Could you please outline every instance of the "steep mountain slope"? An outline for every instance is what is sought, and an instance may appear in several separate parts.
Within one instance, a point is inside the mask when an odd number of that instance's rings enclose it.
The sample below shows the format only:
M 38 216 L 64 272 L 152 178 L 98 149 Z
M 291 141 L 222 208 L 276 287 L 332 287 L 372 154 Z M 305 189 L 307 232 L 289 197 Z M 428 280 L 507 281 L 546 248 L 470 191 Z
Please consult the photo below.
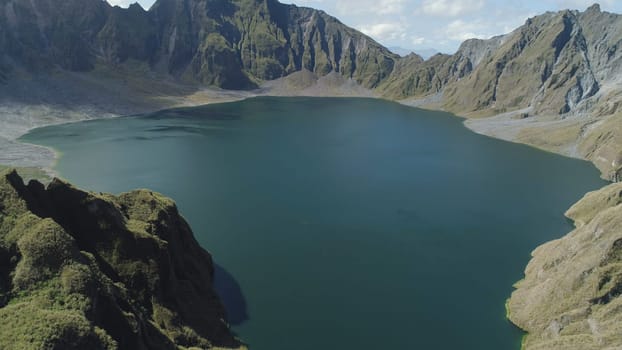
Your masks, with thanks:
M 486 40 L 472 40 L 465 42 L 454 56 L 437 56 L 429 61 L 421 62 L 410 56 L 398 62 L 392 75 L 380 85 L 379 91 L 386 97 L 420 105 L 443 109 L 468 117 L 496 117 L 466 122 L 475 131 L 514 141 L 518 141 L 570 156 L 586 158 L 594 162 L 608 179 L 620 179 L 622 168 L 619 161 L 622 157 L 621 135 L 618 127 L 620 108 L 622 101 L 621 68 L 622 16 L 601 11 L 597 4 L 582 12 L 568 10 L 534 17 L 510 34 Z
M 465 41 L 454 55 L 437 54 L 426 61 L 414 53 L 399 60 L 390 77 L 385 80 L 378 89 L 384 96 L 398 100 L 429 95 L 443 92 L 447 86 L 458 81 L 465 76 L 469 76 L 480 63 L 484 57 L 490 56 L 503 42 L 504 37 L 497 37 L 487 40 L 472 39 Z
M 444 91 L 443 107 L 461 114 L 491 115 L 528 108 L 536 115 L 558 115 L 590 109 L 588 101 L 600 91 L 603 85 L 613 82 L 620 72 L 617 46 L 622 38 L 622 16 L 601 12 L 597 4 L 582 12 L 565 10 L 557 13 L 549 13 L 529 19 L 522 27 L 507 35 L 486 40 L 469 40 L 462 45 L 455 55 L 433 63 L 419 63 L 408 69 L 406 73 L 414 77 L 415 85 L 423 79 L 417 79 L 417 70 L 426 65 L 431 66 L 434 70 L 425 74 L 423 82 L 436 81 L 443 83 L 428 85 L 428 89 L 409 89 L 414 83 L 404 79 L 404 72 L 397 70 L 383 85 L 381 89 L 386 96 L 399 99 Z
M 518 283 L 507 306 L 510 319 L 529 333 L 523 344 L 524 350 L 541 349 L 585 350 L 596 349 L 617 349 L 622 343 L 622 297 L 622 230 L 622 184 L 613 184 L 598 191 L 588 194 L 565 214 L 574 221 L 577 228 L 562 239 L 547 243 L 536 249 L 526 271 L 526 278 Z
M 452 109 L 461 108 L 468 112 L 490 109 L 489 114 L 503 113 L 509 110 L 532 107 L 535 114 L 558 115 L 576 109 L 579 103 L 592 96 L 599 90 L 585 52 L 585 41 L 576 13 L 566 11 L 554 14 L 548 14 L 531 19 L 522 27 L 507 37 L 506 41 L 493 53 L 484 59 L 469 77 L 447 89 L 447 106 Z
M 386 83 L 384 90 L 387 96 L 400 98 L 435 93 L 444 88 L 445 96 L 443 106 L 451 110 L 459 110 L 462 114 L 476 112 L 491 114 L 501 113 L 510 110 L 534 107 L 534 113 L 555 115 L 569 112 L 582 101 L 596 93 L 599 87 L 587 58 L 586 41 L 582 34 L 582 30 L 577 13 L 568 11 L 557 13 L 550 13 L 529 19 L 525 25 L 508 35 L 487 40 L 473 40 L 465 42 L 454 56 L 446 59 L 452 69 L 440 69 L 447 63 L 441 62 L 433 65 L 437 70 L 427 77 L 444 83 L 427 91 L 424 89 L 405 94 L 390 88 L 395 85 L 394 80 L 403 78 L 403 74 L 394 75 Z M 588 11 L 599 11 L 593 8 Z
M 225 311 L 213 289 L 213 264 L 210 255 L 197 244 L 190 229 L 171 200 L 146 190 L 136 191 L 116 196 L 83 192 L 60 180 L 55 180 L 46 188 L 33 180 L 26 186 L 16 172 L 2 171 L 0 177 L 0 349 L 175 349 L 194 347 L 205 349 L 214 347 L 241 348 L 240 342 L 234 338 L 225 322 Z
M 71 71 L 89 71 L 100 65 L 116 67 L 132 60 L 141 62 L 152 70 L 170 74 L 185 81 L 192 81 L 232 89 L 256 88 L 258 81 L 277 78 L 305 69 L 320 75 L 336 72 L 353 79 L 365 87 L 374 87 L 390 73 L 398 57 L 368 37 L 343 25 L 336 19 L 320 11 L 281 4 L 274 0 L 158 0 L 148 12 L 136 4 L 124 9 L 112 7 L 102 0 L 73 0 L 69 1 L 47 0 L 1 0 L 0 5 L 0 62 L 13 64 L 14 68 L 32 72 L 50 71 L 57 67 Z M 0 76 L 7 75 L 7 68 L 0 70 Z

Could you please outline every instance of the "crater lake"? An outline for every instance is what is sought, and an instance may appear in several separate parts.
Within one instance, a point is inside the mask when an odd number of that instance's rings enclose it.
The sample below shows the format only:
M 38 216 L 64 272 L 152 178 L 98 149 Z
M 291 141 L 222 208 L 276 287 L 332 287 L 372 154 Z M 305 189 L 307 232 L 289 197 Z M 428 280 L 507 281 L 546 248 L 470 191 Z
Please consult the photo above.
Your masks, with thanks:
M 505 303 L 515 282 L 521 279 L 532 250 L 542 243 L 565 235 L 573 226 L 562 214 L 586 192 L 605 185 L 592 164 L 474 134 L 463 126 L 461 119 L 446 113 L 421 110 L 381 100 L 341 98 L 284 98 L 262 97 L 238 102 L 171 110 L 146 115 L 90 121 L 42 128 L 22 137 L 22 141 L 52 147 L 60 156 L 55 169 L 61 176 L 88 190 L 116 193 L 146 187 L 174 198 L 202 246 L 211 252 L 217 265 L 216 282 L 234 331 L 255 350 L 376 349 L 519 350 L 522 333 L 505 319 Z

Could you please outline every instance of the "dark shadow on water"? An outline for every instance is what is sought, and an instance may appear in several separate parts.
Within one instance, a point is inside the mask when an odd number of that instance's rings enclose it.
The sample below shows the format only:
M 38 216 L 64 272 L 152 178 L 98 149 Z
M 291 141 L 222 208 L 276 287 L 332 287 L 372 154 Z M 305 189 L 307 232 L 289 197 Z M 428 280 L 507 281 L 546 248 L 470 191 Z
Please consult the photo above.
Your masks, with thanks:
M 240 325 L 249 319 L 246 300 L 238 283 L 232 275 L 221 266 L 215 263 L 214 274 L 214 287 L 224 305 L 227 312 L 227 318 L 229 323 L 233 326 Z
M 149 114 L 137 115 L 142 118 L 147 118 L 155 120 L 160 120 L 174 118 L 185 118 L 206 120 L 227 121 L 241 120 L 243 116 L 239 113 L 235 113 L 219 110 L 212 105 L 188 108 L 180 108 L 168 109 Z

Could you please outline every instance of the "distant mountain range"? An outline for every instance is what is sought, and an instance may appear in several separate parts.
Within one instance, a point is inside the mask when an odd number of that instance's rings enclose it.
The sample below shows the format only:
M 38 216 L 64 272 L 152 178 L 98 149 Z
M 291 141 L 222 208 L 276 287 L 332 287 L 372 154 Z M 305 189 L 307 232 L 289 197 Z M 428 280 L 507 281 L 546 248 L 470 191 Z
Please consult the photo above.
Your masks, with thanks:
M 401 56 L 402 57 L 408 56 L 410 54 L 414 53 L 420 56 L 425 60 L 426 60 L 435 55 L 439 53 L 440 52 L 432 48 L 416 49 L 417 50 L 411 49 L 407 49 L 402 47 L 396 46 L 391 46 L 390 45 L 389 50 Z

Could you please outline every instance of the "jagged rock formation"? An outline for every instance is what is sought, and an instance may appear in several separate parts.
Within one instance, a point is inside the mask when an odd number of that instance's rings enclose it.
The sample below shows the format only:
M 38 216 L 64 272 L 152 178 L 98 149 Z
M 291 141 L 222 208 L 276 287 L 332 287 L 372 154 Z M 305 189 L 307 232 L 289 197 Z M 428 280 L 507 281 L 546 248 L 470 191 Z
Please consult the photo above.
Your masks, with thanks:
M 229 89 L 246 89 L 256 87 L 258 81 L 274 79 L 305 69 L 320 75 L 336 72 L 353 79 L 363 86 L 372 88 L 389 75 L 398 57 L 368 37 L 342 24 L 337 20 L 321 11 L 282 4 L 274 0 L 158 0 L 148 12 L 135 3 L 127 9 L 111 6 L 103 0 L 35 0 L 31 1 L 3 0 L 0 5 L 0 63 L 17 70 L 24 69 L 29 72 L 49 71 L 56 67 L 71 71 L 91 71 L 98 65 L 113 67 L 137 60 L 153 71 L 164 72 L 185 81 L 194 81 Z M 0 69 L 0 78 L 7 75 L 8 68 Z
M 566 113 L 576 109 L 581 102 L 595 94 L 599 88 L 586 56 L 586 44 L 577 13 L 569 11 L 553 14 L 547 14 L 529 19 L 525 25 L 506 37 L 503 45 L 483 59 L 469 76 L 453 86 L 447 91 L 447 105 L 451 108 L 464 108 L 466 112 L 471 112 L 489 109 L 488 114 L 497 114 L 511 110 L 532 107 L 535 114 L 546 115 L 554 115 Z
M 25 185 L 17 173 L 4 171 L 0 176 L 0 327 L 0 349 L 178 349 L 195 347 L 206 349 L 214 347 L 238 348 L 241 344 L 232 335 L 225 321 L 225 311 L 212 287 L 213 267 L 210 255 L 197 244 L 188 225 L 178 213 L 174 202 L 150 191 L 141 190 L 116 196 L 83 192 L 58 179 L 53 180 L 46 188 L 35 180 Z
M 548 243 L 536 249 L 526 271 L 525 279 L 517 283 L 515 291 L 507 304 L 510 320 L 529 333 L 524 340 L 523 350 L 572 350 L 617 349 L 622 342 L 622 272 L 622 184 L 613 184 L 598 191 L 588 194 L 565 214 L 575 222 L 576 230 L 559 240 Z
M 438 56 L 426 62 L 418 62 L 416 58 L 406 58 L 398 62 L 392 75 L 380 85 L 379 91 L 386 97 L 409 101 L 435 96 L 431 101 L 422 103 L 432 108 L 441 108 L 466 117 L 496 117 L 488 119 L 469 121 L 467 125 L 477 131 L 513 141 L 518 141 L 563 154 L 589 159 L 601 170 L 605 178 L 615 180 L 621 177 L 622 142 L 619 125 L 622 101 L 621 68 L 622 52 L 618 49 L 622 44 L 622 16 L 601 11 L 597 4 L 583 12 L 571 11 L 552 12 L 531 18 L 522 26 L 509 34 L 487 40 L 470 40 L 465 42 L 454 56 Z
M 378 89 L 385 96 L 398 100 L 416 97 L 421 97 L 431 94 L 443 92 L 447 86 L 458 81 L 467 76 L 479 65 L 484 58 L 489 56 L 502 44 L 504 36 L 500 36 L 487 40 L 472 39 L 465 41 L 455 55 L 448 55 L 438 54 L 425 61 L 415 54 L 404 57 L 398 62 L 390 77 L 384 81 Z
M 622 40 L 622 16 L 602 12 L 597 4 L 582 12 L 565 10 L 557 13 L 549 13 L 531 18 L 521 27 L 509 34 L 487 40 L 467 40 L 453 56 L 436 57 L 436 62 L 411 62 L 409 70 L 397 70 L 381 87 L 386 96 L 400 98 L 419 96 L 444 91 L 443 108 L 468 115 L 476 111 L 478 115 L 492 115 L 531 107 L 534 115 L 557 115 L 589 109 L 596 99 L 591 99 L 606 86 L 614 84 L 620 74 L 620 54 L 617 49 Z M 397 68 L 403 67 L 404 62 L 399 62 Z M 404 79 L 406 74 L 412 75 L 409 79 Z M 616 111 L 608 110 L 609 114 Z

